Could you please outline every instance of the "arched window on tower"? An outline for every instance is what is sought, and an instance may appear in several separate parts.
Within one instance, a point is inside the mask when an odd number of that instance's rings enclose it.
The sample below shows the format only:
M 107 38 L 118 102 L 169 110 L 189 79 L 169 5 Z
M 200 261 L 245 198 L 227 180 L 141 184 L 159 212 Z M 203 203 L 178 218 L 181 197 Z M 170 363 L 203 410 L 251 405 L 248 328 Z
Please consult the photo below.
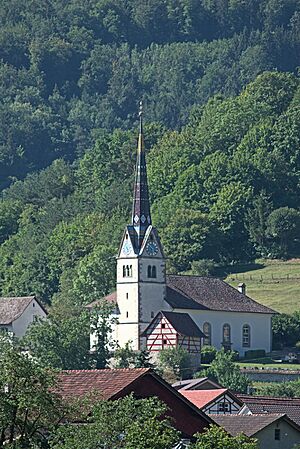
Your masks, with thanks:
M 205 335 L 204 341 L 203 344 L 206 345 L 211 345 L 211 324 L 207 322 L 206 321 L 203 325 L 203 332 Z
M 147 277 L 150 278 L 156 278 L 157 276 L 156 266 L 152 265 L 154 266 L 148 265 L 147 270 Z
M 250 347 L 250 336 L 251 338 L 250 331 L 250 326 L 248 324 L 244 324 L 242 330 L 242 346 L 245 347 Z
M 123 277 L 132 277 L 132 265 L 123 265 Z

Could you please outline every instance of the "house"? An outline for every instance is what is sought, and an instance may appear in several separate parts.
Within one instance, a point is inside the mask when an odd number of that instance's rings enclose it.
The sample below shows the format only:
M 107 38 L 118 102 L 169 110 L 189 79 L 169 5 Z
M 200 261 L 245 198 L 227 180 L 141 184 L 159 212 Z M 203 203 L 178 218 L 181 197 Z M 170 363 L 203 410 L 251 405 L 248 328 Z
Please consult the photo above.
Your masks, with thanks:
M 241 433 L 258 440 L 259 449 L 293 449 L 295 444 L 300 443 L 300 427 L 284 414 L 256 414 L 254 415 L 213 415 L 213 418 L 216 423 L 224 428 L 231 436 L 235 436 Z
M 0 329 L 11 333 L 17 337 L 22 337 L 24 336 L 29 325 L 37 319 L 40 318 L 45 318 L 47 315 L 47 311 L 35 296 L 29 296 L 25 297 L 0 297 Z
M 138 350 L 151 346 L 156 337 L 151 331 L 156 332 L 157 320 L 164 321 L 168 312 L 181 315 L 183 320 L 187 323 L 187 314 L 192 321 L 205 335 L 204 344 L 238 351 L 242 357 L 248 349 L 263 349 L 268 353 L 271 349 L 271 319 L 274 311 L 247 296 L 244 287 L 237 290 L 218 278 L 166 274 L 166 257 L 157 231 L 152 223 L 148 187 L 142 116 L 142 111 L 140 111 L 140 121 L 131 223 L 125 227 L 121 240 L 117 258 L 117 268 L 116 291 L 103 299 L 114 304 L 114 315 L 117 320 L 111 337 L 123 348 L 129 341 L 133 350 Z M 184 340 L 201 339 L 200 334 L 191 336 L 182 334 L 177 330 L 178 339 L 172 341 L 172 346 L 181 346 Z M 200 355 L 193 352 L 196 347 L 200 348 L 199 341 L 191 346 L 189 351 L 196 362 Z M 91 334 L 91 349 L 95 346 L 97 335 Z M 88 308 L 94 308 L 103 298 L 90 304 Z M 163 339 L 167 341 L 166 346 L 170 345 L 167 338 L 159 337 L 164 347 Z
M 238 414 L 243 406 L 243 402 L 233 394 L 230 390 L 221 388 L 220 389 L 206 390 L 179 390 L 180 393 L 197 407 L 207 414 L 213 415 L 218 414 Z
M 207 377 L 203 377 L 205 378 L 188 379 L 182 380 L 176 382 L 172 385 L 175 389 L 180 390 L 208 390 L 219 389 L 223 388 L 222 386 L 213 381 Z
M 132 393 L 137 398 L 145 398 L 155 396 L 167 405 L 169 411 L 166 413 L 172 418 L 175 427 L 179 430 L 184 438 L 190 438 L 197 432 L 201 432 L 213 422 L 211 418 L 207 416 L 153 371 L 150 369 L 143 368 L 139 369 L 110 369 L 62 371 L 58 376 L 58 391 L 64 399 L 70 399 L 87 396 L 91 392 L 99 393 L 99 397 L 108 400 L 116 400 Z
M 265 396 L 253 396 L 247 395 L 237 394 L 237 397 L 246 405 L 241 409 L 240 414 L 253 414 L 270 413 L 272 414 L 277 413 L 285 414 L 293 421 L 300 426 L 300 398 L 273 397 Z
M 180 313 L 163 311 L 158 313 L 149 326 L 145 329 L 141 335 L 146 337 L 146 346 L 147 350 L 154 354 L 164 349 L 178 347 L 186 350 L 195 356 L 194 359 L 195 367 L 200 366 L 201 340 L 206 337 L 189 315 L 186 313 Z

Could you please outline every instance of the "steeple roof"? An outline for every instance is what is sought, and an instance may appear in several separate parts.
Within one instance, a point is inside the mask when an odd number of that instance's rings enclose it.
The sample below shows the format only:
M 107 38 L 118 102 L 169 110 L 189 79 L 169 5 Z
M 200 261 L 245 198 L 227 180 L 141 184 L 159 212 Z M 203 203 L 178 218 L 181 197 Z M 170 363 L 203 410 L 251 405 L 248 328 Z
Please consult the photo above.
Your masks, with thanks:
M 148 188 L 147 175 L 145 152 L 143 129 L 143 115 L 142 102 L 140 102 L 139 118 L 140 122 L 139 127 L 139 131 L 135 177 L 134 192 L 132 214 L 132 223 L 137 235 L 137 247 L 140 248 L 147 229 L 151 222 L 150 205 Z

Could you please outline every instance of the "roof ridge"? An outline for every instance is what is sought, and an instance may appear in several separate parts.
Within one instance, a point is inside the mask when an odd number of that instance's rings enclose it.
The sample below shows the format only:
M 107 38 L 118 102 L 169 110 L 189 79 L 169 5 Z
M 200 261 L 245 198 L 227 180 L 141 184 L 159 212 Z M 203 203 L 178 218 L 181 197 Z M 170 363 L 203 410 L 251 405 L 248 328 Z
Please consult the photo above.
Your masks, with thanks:
M 245 398 L 261 399 L 273 400 L 271 399 L 280 400 L 291 400 L 289 401 L 296 399 L 296 400 L 300 400 L 300 397 L 288 397 L 270 396 L 254 396 L 243 394 L 239 394 L 238 392 L 237 396 Z
M 122 371 L 123 372 L 127 372 L 146 371 L 151 371 L 151 368 L 104 368 L 100 369 L 79 369 L 71 370 L 73 369 L 59 371 L 62 373 L 70 372 L 73 373 L 77 372 L 81 373 L 94 372 L 110 372 L 114 371 L 118 372 Z

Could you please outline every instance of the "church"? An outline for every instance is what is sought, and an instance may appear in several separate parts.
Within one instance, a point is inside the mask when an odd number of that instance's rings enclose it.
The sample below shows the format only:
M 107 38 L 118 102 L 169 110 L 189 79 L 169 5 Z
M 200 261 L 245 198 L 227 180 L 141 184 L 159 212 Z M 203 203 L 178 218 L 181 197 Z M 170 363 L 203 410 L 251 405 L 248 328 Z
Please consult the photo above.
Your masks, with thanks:
M 122 348 L 128 341 L 134 351 L 146 348 L 154 354 L 162 349 L 174 347 L 182 347 L 190 353 L 197 364 L 200 360 L 200 352 L 202 344 L 238 351 L 241 357 L 249 350 L 262 349 L 270 353 L 272 341 L 271 319 L 275 311 L 255 301 L 246 295 L 244 284 L 237 290 L 218 278 L 182 275 L 166 275 L 166 260 L 163 248 L 157 231 L 152 224 L 148 186 L 144 143 L 142 109 L 140 119 L 131 223 L 125 228 L 121 241 L 117 258 L 117 268 L 116 291 L 105 297 L 104 299 L 115 304 L 116 322 L 112 337 Z M 103 298 L 87 306 L 91 308 L 95 307 Z M 91 347 L 95 344 L 95 336 L 91 334 Z

